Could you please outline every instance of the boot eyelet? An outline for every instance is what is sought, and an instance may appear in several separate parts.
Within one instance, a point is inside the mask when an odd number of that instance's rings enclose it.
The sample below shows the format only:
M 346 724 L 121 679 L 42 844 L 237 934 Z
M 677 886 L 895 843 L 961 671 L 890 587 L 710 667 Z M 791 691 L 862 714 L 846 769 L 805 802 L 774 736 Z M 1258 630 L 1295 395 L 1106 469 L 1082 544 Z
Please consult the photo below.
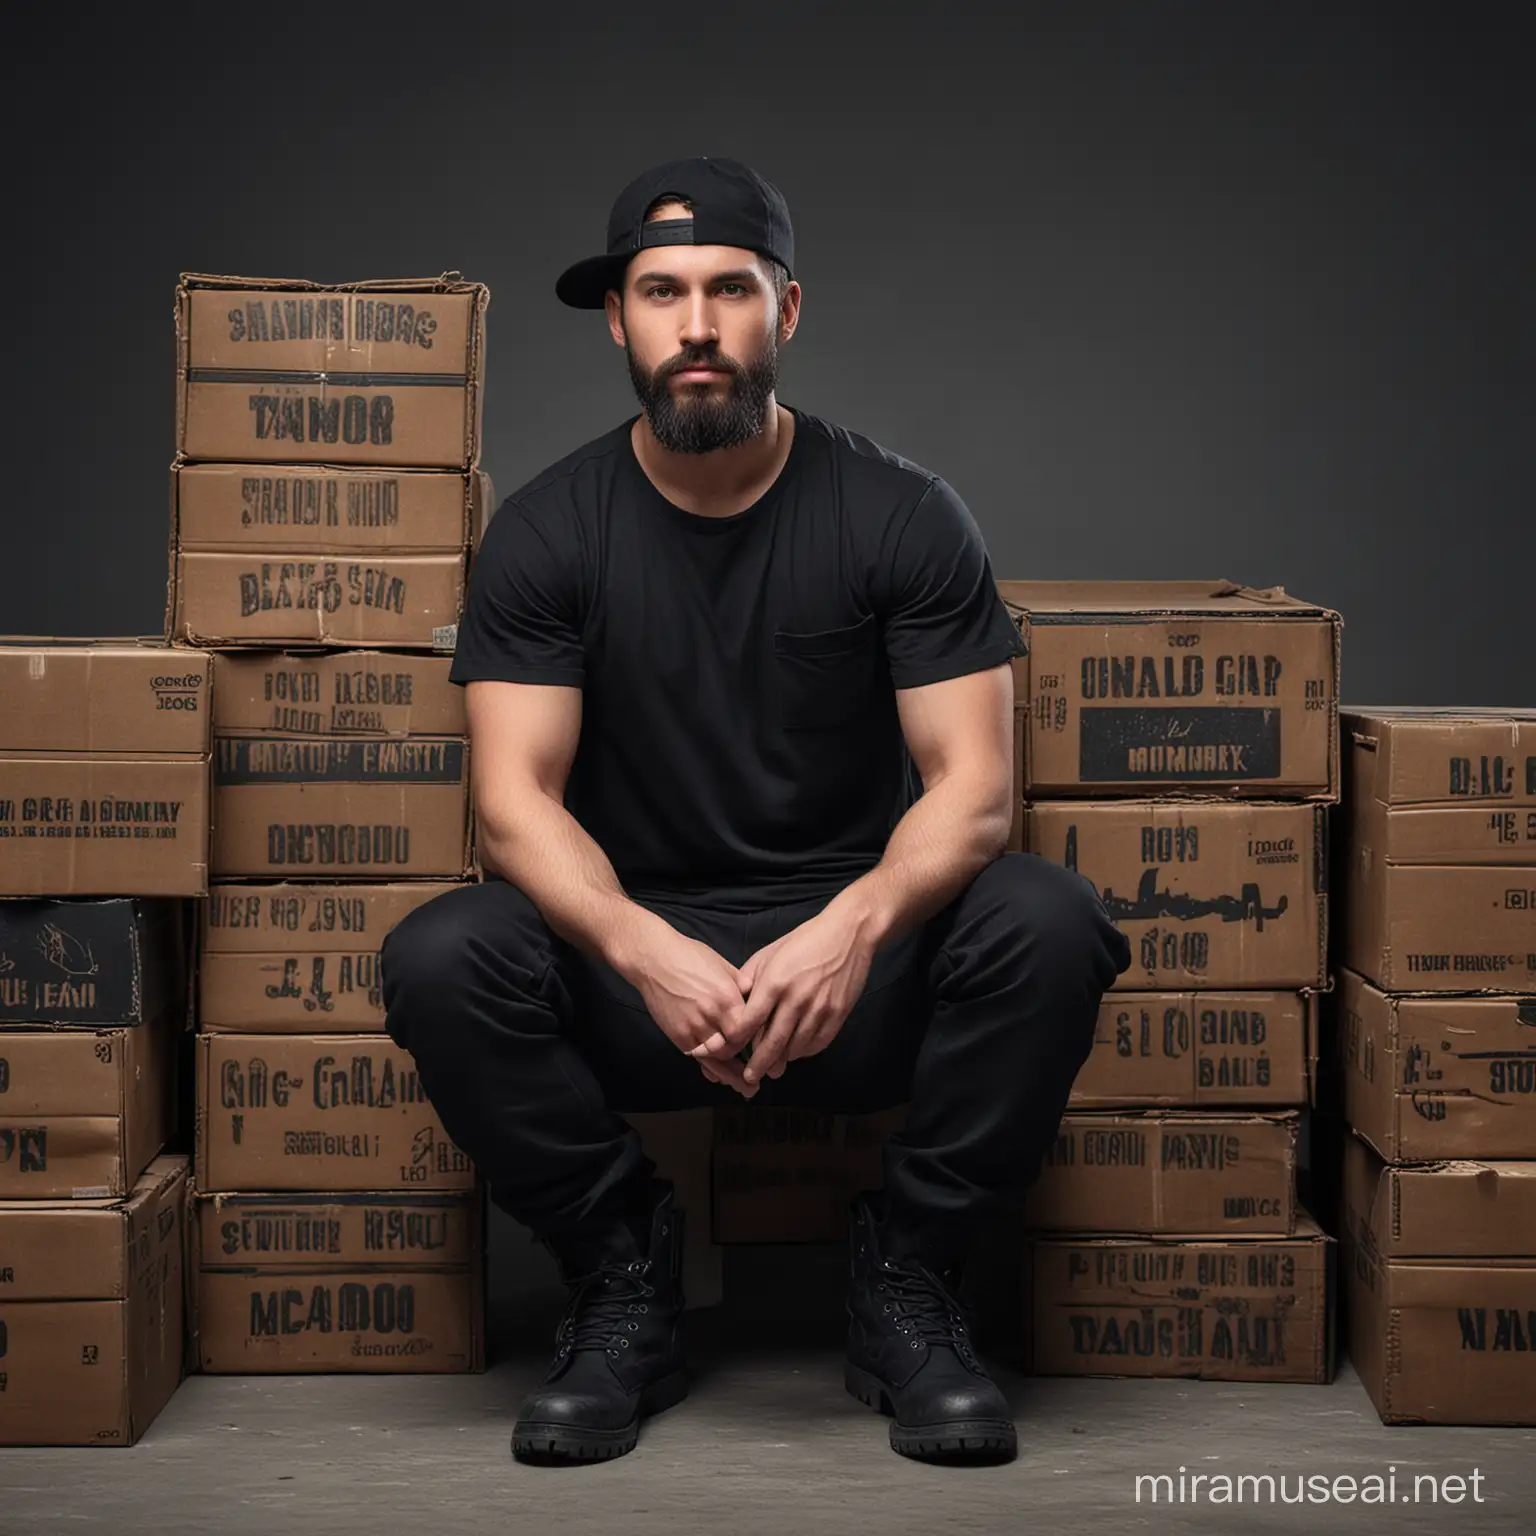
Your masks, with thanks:
M 648 1304 L 643 1303 L 638 1306 L 638 1311 L 643 1314 L 648 1312 Z
M 892 1304 L 888 1302 L 883 1304 L 882 1311 L 888 1313 L 892 1311 Z
M 619 1338 L 618 1343 L 621 1348 L 627 1348 L 629 1345 L 629 1341 L 623 1338 Z
M 663 1236 L 667 1235 L 669 1229 L 667 1225 L 663 1224 L 660 1228 L 660 1232 Z
M 632 1332 L 638 1331 L 638 1324 L 632 1321 L 626 1324 L 627 1329 Z
M 910 1344 L 911 1349 L 916 1349 L 920 1348 L 920 1341 L 914 1339 Z

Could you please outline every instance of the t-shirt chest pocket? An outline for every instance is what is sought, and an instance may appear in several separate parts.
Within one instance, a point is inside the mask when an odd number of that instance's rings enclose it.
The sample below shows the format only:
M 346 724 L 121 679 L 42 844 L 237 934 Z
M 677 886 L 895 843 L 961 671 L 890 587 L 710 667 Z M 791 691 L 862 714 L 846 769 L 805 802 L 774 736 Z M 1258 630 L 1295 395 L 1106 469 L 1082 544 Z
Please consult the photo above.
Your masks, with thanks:
M 890 685 L 874 614 L 869 614 L 853 626 L 810 633 L 773 632 L 774 668 L 780 723 L 789 730 L 822 730 L 848 728 L 866 719 Z

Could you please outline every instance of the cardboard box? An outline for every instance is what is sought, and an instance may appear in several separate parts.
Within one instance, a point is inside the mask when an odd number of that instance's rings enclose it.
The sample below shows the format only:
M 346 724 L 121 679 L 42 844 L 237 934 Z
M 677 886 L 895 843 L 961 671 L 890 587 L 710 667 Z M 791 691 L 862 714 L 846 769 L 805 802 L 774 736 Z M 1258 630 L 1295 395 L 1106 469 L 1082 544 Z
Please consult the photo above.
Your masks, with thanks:
M 1352 1128 L 1391 1161 L 1433 1161 L 1448 1158 L 1536 1158 L 1536 997 L 1387 995 L 1346 969 L 1339 976 L 1338 1003 L 1346 1115 Z M 1532 1252 L 1536 1255 L 1536 1228 L 1532 1231 Z
M 199 1192 L 354 1190 L 452 1191 L 473 1188 L 474 1173 L 468 1157 L 450 1141 L 425 1095 L 411 1057 L 385 1036 L 202 1034 L 197 1039 L 196 1186 Z
M 1298 1115 L 1293 1111 L 1262 1115 L 1223 1113 L 1066 1114 L 1024 1211 L 1029 1225 L 1040 1230 L 1190 1236 L 1262 1235 L 1290 1237 L 1295 1233 Z
M 128 895 L 199 895 L 207 888 L 209 689 L 211 657 L 146 641 L 70 642 L 12 639 L 0 642 L 0 896 L 91 894 Z
M 185 459 L 344 465 L 363 464 L 471 469 L 477 463 L 481 430 L 484 320 L 489 290 L 448 273 L 438 280 L 387 280 L 332 286 L 294 280 L 184 274 L 177 291 L 178 451 Z
M 1099 1238 L 1075 1242 L 1042 1239 L 1032 1244 L 1032 1370 L 1036 1375 L 1192 1378 L 1221 1381 L 1327 1383 L 1333 1376 L 1334 1242 L 1303 1212 L 1292 1239 L 1174 1240 Z
M 167 1015 L 142 1025 L 116 1029 L 71 1027 L 0 1030 L 0 1199 L 75 1199 L 125 1196 L 176 1128 L 176 1045 L 180 1022 Z
M 1029 724 L 1027 796 L 1194 793 L 1335 801 L 1339 790 L 1337 722 L 1341 620 L 1336 612 L 1287 596 L 1281 588 L 1253 589 L 1228 582 L 1006 581 L 997 584 L 1030 649 L 1014 662 L 1017 698 L 1028 702 Z
M 1402 1166 L 1386 1163 L 1362 1137 L 1354 1133 L 1343 1138 L 1343 1232 L 1362 1251 L 1388 1258 L 1522 1258 L 1532 1256 L 1532 1234 L 1536 1232 L 1536 1160 L 1455 1159 L 1428 1164 Z
M 461 554 L 471 548 L 485 519 L 488 478 L 482 474 L 412 469 L 350 469 L 321 465 L 181 463 L 172 467 L 173 543 L 183 551 L 242 553 L 254 551 L 271 558 L 348 554 Z
M 187 1160 L 162 1156 L 151 1163 L 126 1200 L 51 1205 L 0 1201 L 0 1445 L 130 1445 L 138 1440 L 181 1382 L 184 1336 L 183 1279 Z
M 223 655 L 217 658 L 213 717 L 215 730 L 222 735 L 373 737 L 466 736 L 468 731 L 464 690 L 449 681 L 451 658 L 406 652 L 352 651 L 336 654 L 266 651 Z
M 147 756 L 14 754 L 0 751 L 0 896 L 96 895 L 197 896 L 207 892 L 209 840 L 209 762 L 207 756 Z
M 200 1023 L 204 1030 L 312 1033 L 317 1028 L 381 1033 L 385 1021 L 379 953 L 384 938 L 407 913 L 454 888 L 453 884 L 416 881 L 381 886 L 321 884 L 215 884 L 205 905 L 200 968 Z
M 1299 1107 L 1312 1102 L 1317 1060 L 1313 994 L 1288 992 L 1201 992 L 1197 993 L 1110 993 L 1101 1004 L 1093 1049 L 1073 1085 L 1069 1103 L 1075 1109 L 1131 1107 Z
M 1344 909 L 1339 946 L 1344 963 L 1385 990 L 1452 992 L 1536 990 L 1536 711 L 1363 710 L 1343 715 L 1348 751 Z
M 187 959 L 191 917 L 188 903 L 167 898 L 56 899 L 0 900 L 0 1024 L 31 1023 L 138 1025 L 170 1008 L 187 1013 Z
M 174 604 L 170 634 L 177 643 L 225 646 L 322 645 L 340 647 L 378 645 L 453 651 L 465 591 L 466 565 L 462 555 L 378 555 L 367 558 L 302 554 L 270 559 L 254 555 L 183 551 L 176 556 Z
M 1348 1285 L 1351 1359 L 1385 1423 L 1536 1424 L 1536 1399 L 1530 1389 L 1530 1359 L 1536 1340 L 1536 1257 L 1531 1256 L 1531 1235 L 1536 1225 L 1536 1163 L 1452 1163 L 1433 1170 L 1387 1168 L 1356 1137 L 1346 1149 L 1346 1223 L 1342 1246 Z
M 341 875 L 371 879 L 407 877 L 458 878 L 470 871 L 467 740 L 450 736 L 339 740 L 329 737 L 220 735 L 215 737 L 212 869 L 219 876 Z
M 1326 810 L 1322 805 L 1174 801 L 1064 802 L 1032 804 L 1028 824 L 1029 849 L 1086 876 L 1100 893 L 1111 917 L 1132 942 L 1132 967 L 1113 984 L 1118 990 L 1320 988 L 1327 984 L 1328 871 Z
M 1346 813 L 1351 844 L 1369 851 L 1369 862 L 1391 865 L 1536 865 L 1536 710 L 1450 709 L 1411 708 L 1386 710 L 1347 709 L 1340 716 L 1345 746 Z
M 715 1243 L 835 1243 L 848 1241 L 850 1200 L 859 1192 L 882 1187 L 882 1149 L 886 1139 L 906 1122 L 907 1105 L 867 1114 L 842 1114 L 829 1111 L 745 1105 L 717 1109 L 714 1114 L 712 1238 Z
M 161 639 L 79 640 L 0 637 L 0 753 L 135 755 L 206 757 L 210 750 L 211 656 L 204 652 L 169 648 Z
M 193 1249 L 197 1278 L 192 1334 L 197 1368 L 209 1373 L 374 1372 L 466 1372 L 484 1368 L 484 1295 L 483 1192 L 422 1195 L 381 1193 L 212 1196 L 198 1198 Z
M 1421 992 L 1536 992 L 1536 866 L 1517 868 L 1495 865 L 1464 867 L 1383 864 L 1375 860 L 1369 847 L 1350 846 L 1340 939 L 1343 963 L 1385 990 Z

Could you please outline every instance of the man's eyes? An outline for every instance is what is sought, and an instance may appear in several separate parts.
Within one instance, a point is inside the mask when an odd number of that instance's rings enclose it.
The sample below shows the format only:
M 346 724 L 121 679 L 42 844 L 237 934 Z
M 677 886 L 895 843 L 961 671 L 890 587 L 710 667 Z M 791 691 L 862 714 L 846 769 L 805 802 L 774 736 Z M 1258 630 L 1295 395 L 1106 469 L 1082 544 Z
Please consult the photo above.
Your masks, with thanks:
M 745 285 L 733 282 L 728 282 L 719 285 L 718 292 L 745 296 L 750 294 L 751 290 Z M 655 299 L 659 297 L 663 299 L 674 295 L 676 291 L 672 285 L 665 285 L 657 284 L 647 290 L 647 297 Z

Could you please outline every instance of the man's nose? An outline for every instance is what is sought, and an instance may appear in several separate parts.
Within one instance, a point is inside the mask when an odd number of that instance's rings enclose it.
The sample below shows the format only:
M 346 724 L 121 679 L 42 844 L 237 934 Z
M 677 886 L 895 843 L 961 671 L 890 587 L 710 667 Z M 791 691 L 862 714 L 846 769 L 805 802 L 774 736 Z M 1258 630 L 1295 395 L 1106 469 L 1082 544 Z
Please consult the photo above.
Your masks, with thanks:
M 714 325 L 706 296 L 698 293 L 691 301 L 684 316 L 679 341 L 691 347 L 701 347 L 718 341 L 718 333 Z

